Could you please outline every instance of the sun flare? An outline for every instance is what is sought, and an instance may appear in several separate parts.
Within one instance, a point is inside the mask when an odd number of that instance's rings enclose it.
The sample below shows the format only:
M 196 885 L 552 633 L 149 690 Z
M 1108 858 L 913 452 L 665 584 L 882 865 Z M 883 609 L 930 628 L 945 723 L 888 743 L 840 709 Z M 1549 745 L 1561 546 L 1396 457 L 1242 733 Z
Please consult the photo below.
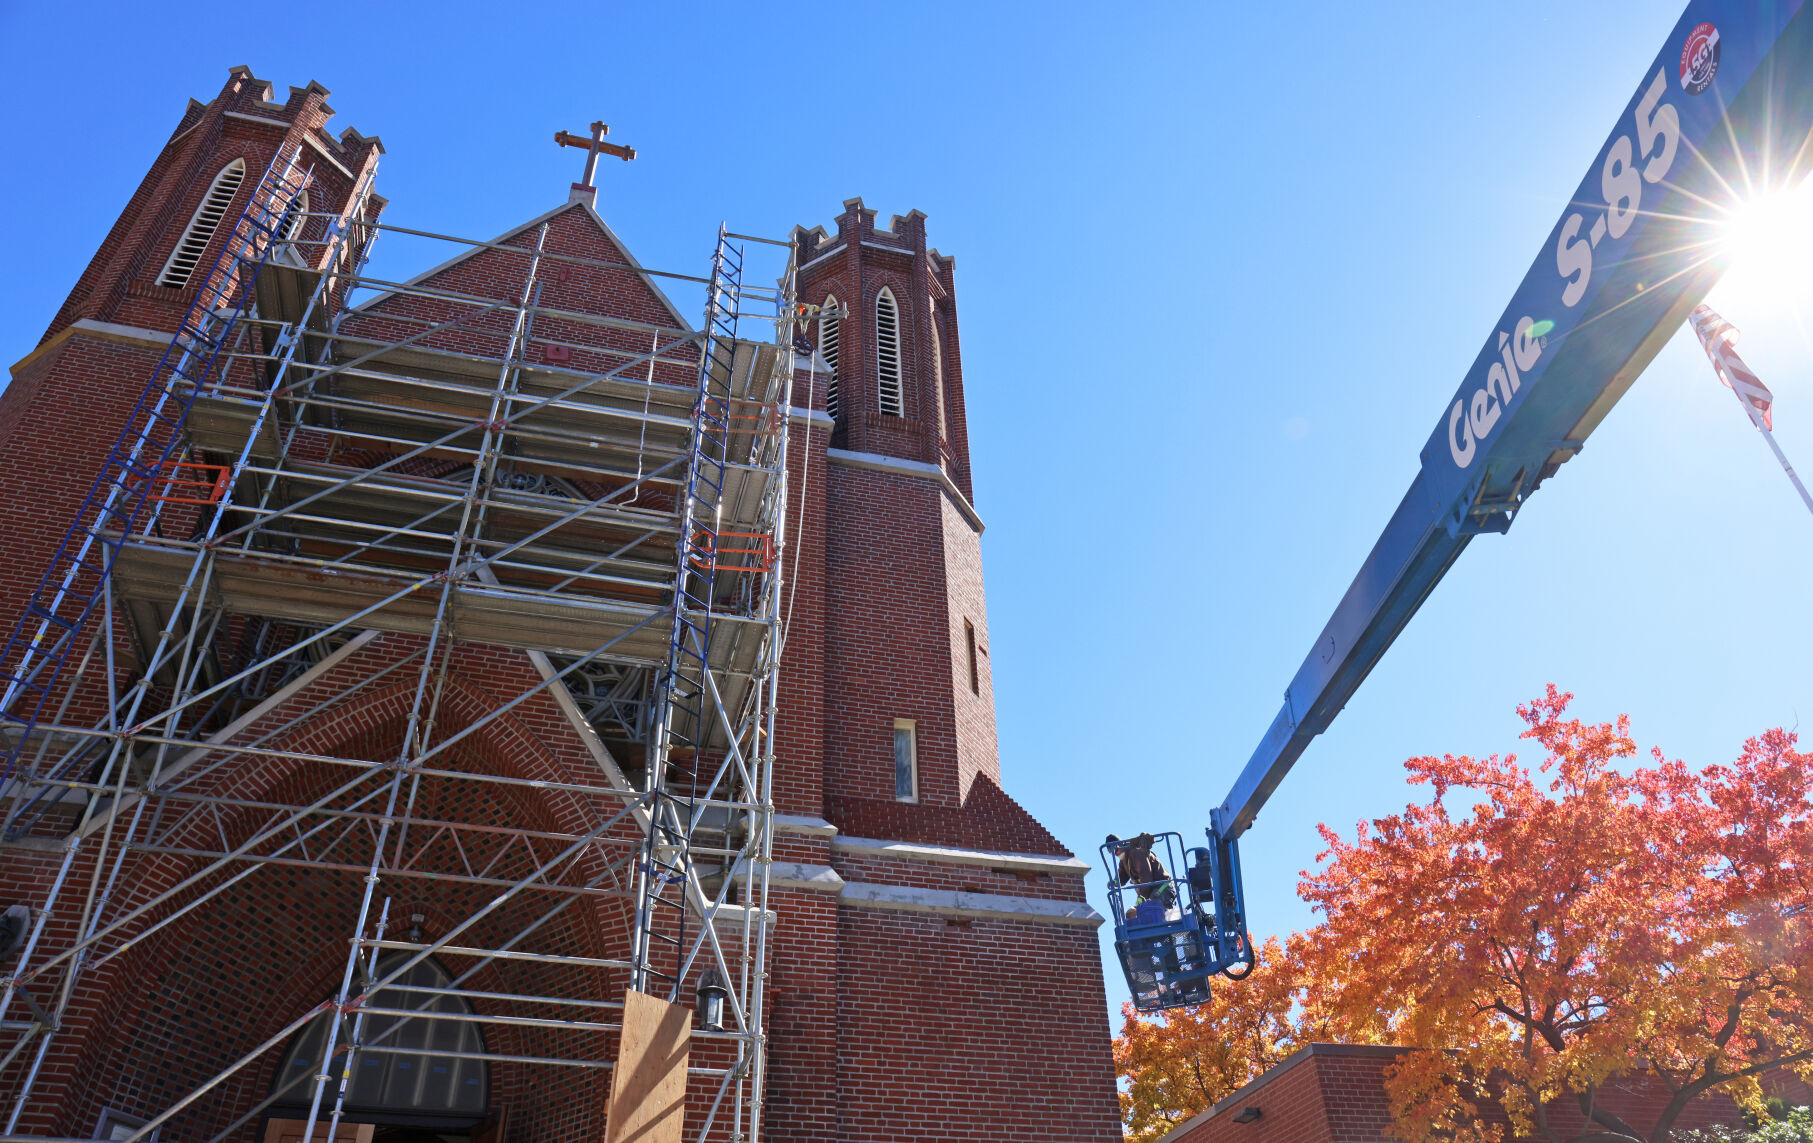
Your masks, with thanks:
M 1720 242 L 1729 259 L 1729 267 L 1717 289 L 1716 296 L 1755 308 L 1775 308 L 1795 305 L 1813 295 L 1813 179 L 1804 180 L 1796 189 L 1766 192 L 1741 205 L 1724 224 Z

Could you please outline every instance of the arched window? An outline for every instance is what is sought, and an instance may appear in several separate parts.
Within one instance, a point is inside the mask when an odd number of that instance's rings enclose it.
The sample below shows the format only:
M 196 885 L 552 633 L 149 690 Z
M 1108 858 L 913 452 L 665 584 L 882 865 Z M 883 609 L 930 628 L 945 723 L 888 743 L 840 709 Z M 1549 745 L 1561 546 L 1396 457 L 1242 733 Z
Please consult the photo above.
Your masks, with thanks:
M 307 265 L 307 259 L 303 252 L 295 243 L 308 220 L 310 201 L 308 189 L 304 186 L 285 209 L 276 229 L 277 241 L 282 244 L 279 253 L 287 260 L 298 265 Z
M 186 286 L 225 216 L 245 176 L 246 170 L 244 159 L 234 159 L 217 174 L 158 278 L 158 285 L 177 288 Z
M 829 366 L 831 373 L 827 388 L 826 411 L 834 420 L 838 414 L 838 382 L 837 377 L 840 315 L 838 311 L 838 301 L 835 295 L 828 295 L 821 309 L 818 344 L 819 351 Z
M 486 1052 L 479 1024 L 469 1020 L 367 1014 L 347 1104 L 354 1109 L 432 1114 L 479 1115 L 488 1107 L 487 1061 L 469 1057 Z M 369 999 L 366 1008 L 471 1015 L 471 1009 L 462 997 L 445 994 L 452 986 L 449 974 L 433 959 L 424 959 Z M 295 1036 L 274 1080 L 273 1103 L 290 1105 L 306 1104 L 312 1096 L 312 1079 L 321 1071 L 321 1057 L 332 1013 L 323 1012 Z M 395 952 L 381 959 L 377 969 L 380 979 L 411 954 Z M 344 1045 L 353 1033 L 353 1017 L 343 1016 L 337 1042 Z
M 894 297 L 889 289 L 884 287 L 876 300 L 876 331 L 879 398 L 879 410 L 884 416 L 904 416 L 901 359 L 899 310 Z
M 300 190 L 287 208 L 279 228 L 279 233 L 282 241 L 290 241 L 297 238 L 306 222 L 310 207 L 309 190 L 305 187 Z

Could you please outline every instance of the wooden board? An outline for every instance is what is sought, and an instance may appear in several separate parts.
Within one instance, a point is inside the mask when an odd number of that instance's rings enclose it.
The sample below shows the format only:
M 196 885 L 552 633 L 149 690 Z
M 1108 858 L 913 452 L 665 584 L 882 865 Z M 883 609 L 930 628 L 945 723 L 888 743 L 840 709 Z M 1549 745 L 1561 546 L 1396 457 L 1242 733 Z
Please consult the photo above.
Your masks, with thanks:
M 307 1123 L 306 1119 L 282 1119 L 274 1118 L 267 1121 L 262 1143 L 302 1143 Z M 371 1143 L 375 1132 L 375 1124 L 352 1123 L 342 1120 L 332 1139 L 332 1143 Z M 315 1124 L 314 1143 L 327 1143 L 328 1116 L 324 1115 Z
M 496 1109 L 486 1121 L 473 1129 L 469 1138 L 469 1143 L 507 1143 L 508 1135 L 509 1108 L 505 1106 Z
M 681 1143 L 692 1010 L 631 990 L 626 993 L 621 1043 L 613 1074 L 605 1143 Z

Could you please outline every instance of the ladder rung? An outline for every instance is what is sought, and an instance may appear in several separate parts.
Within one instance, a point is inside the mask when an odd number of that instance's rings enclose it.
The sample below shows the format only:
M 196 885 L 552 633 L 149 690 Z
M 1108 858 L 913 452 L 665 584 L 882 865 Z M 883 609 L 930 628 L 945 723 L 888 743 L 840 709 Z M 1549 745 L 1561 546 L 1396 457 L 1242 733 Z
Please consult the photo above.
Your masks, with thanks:
M 33 602 L 26 609 L 27 614 L 35 617 L 44 622 L 67 631 L 73 631 L 76 627 L 78 621 L 68 620 Z

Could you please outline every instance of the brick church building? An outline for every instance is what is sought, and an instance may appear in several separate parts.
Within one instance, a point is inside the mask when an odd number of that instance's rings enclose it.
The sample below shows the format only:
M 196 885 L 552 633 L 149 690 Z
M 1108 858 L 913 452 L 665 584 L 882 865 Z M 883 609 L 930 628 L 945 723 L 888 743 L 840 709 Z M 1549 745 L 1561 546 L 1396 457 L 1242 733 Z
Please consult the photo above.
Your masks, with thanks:
M 603 1140 L 625 988 L 647 978 L 702 1006 L 720 944 L 736 1019 L 694 1027 L 683 1137 L 731 1140 L 1111 1140 L 1121 1138 L 1096 929 L 1080 861 L 1002 789 L 953 260 L 929 246 L 924 214 L 878 218 L 859 198 L 784 245 L 797 328 L 715 338 L 614 235 L 584 183 L 441 262 L 384 278 L 365 266 L 372 237 L 408 217 L 372 190 L 382 143 L 351 129 L 331 134 L 324 88 L 274 89 L 238 67 L 215 98 L 190 105 L 37 347 L 21 347 L 0 404 L 0 492 L 14 525 L 0 589 L 7 648 L 0 947 L 0 1107 L 8 1133 L 61 1139 L 296 1140 L 339 1101 L 336 1142 Z M 702 469 L 684 430 L 716 414 L 692 391 L 698 363 L 723 348 L 725 384 L 757 385 L 778 344 L 786 394 L 724 398 L 722 439 L 746 451 Z M 723 673 L 651 699 L 693 626 L 653 638 L 685 591 L 705 592 Z M 685 505 L 738 480 L 784 457 L 747 512 L 775 526 L 718 527 L 704 553 Z M 700 783 L 757 762 L 737 795 L 651 802 L 638 793 L 662 773 Z M 664 877 L 709 920 L 660 929 Z M 734 591 L 772 581 L 779 610 Z

